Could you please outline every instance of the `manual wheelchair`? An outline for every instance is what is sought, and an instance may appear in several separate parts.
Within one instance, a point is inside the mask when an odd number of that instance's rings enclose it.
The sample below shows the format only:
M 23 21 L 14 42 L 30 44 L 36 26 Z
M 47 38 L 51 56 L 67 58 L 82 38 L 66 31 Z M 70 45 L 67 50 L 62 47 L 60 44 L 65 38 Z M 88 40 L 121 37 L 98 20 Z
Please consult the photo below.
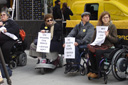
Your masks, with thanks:
M 120 81 L 126 80 L 126 79 L 128 75 L 128 46 L 124 45 L 123 44 L 123 48 L 117 51 L 113 57 L 112 64 L 112 72 L 115 78 Z
M 97 79 L 98 77 L 98 79 L 102 77 L 104 78 L 104 83 L 107 84 L 108 76 L 111 71 L 113 71 L 113 65 L 114 63 L 113 62 L 115 58 L 114 57 L 119 50 L 122 49 L 122 44 L 121 46 L 122 41 L 121 43 L 122 39 L 119 39 L 118 43 L 115 44 L 115 48 L 111 48 L 108 52 L 105 52 L 102 56 L 101 61 L 99 63 L 99 67 L 98 68 L 99 70 L 98 75 Z M 85 62 L 84 60 L 84 63 L 86 66 L 86 70 L 85 68 L 86 72 L 87 73 L 92 72 L 90 61 L 89 56 L 88 58 Z M 93 78 L 89 77 L 87 78 L 90 80 Z

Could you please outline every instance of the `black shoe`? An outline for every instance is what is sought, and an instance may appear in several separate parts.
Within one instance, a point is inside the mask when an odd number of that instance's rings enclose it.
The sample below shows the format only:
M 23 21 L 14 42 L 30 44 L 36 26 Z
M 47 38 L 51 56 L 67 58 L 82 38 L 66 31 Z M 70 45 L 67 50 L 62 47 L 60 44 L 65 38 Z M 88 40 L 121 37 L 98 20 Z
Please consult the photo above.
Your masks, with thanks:
M 71 73 L 75 73 L 79 72 L 79 68 L 77 67 L 73 67 L 71 71 Z
M 71 71 L 71 67 L 70 66 L 66 66 L 65 68 L 65 72 L 64 73 L 66 74 Z
M 38 59 L 36 64 L 39 64 L 40 63 L 40 59 Z

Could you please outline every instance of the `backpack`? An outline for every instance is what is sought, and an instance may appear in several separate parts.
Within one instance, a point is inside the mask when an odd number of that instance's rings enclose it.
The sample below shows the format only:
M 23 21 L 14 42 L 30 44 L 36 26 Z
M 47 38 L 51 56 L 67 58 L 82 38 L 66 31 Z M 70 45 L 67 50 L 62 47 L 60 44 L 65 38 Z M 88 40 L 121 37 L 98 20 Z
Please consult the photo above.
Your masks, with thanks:
M 23 42 L 24 40 L 26 35 L 25 31 L 21 28 L 19 30 L 19 34 L 22 40 Z

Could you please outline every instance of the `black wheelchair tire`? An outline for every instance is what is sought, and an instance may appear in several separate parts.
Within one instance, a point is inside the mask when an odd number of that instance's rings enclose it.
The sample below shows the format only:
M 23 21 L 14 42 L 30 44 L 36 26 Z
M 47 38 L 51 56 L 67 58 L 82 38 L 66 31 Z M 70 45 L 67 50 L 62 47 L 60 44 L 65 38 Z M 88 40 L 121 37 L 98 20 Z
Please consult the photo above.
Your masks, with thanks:
M 22 66 L 25 66 L 27 63 L 27 56 L 25 52 L 24 52 L 20 54 L 18 60 L 18 62 L 19 60 L 18 65 Z
M 120 81 L 126 80 L 126 77 L 120 77 L 122 76 L 117 73 L 118 71 L 116 70 L 118 70 L 116 65 L 118 60 L 123 57 L 121 55 L 127 51 L 124 49 L 120 49 L 122 50 L 117 51 L 117 54 L 114 60 L 112 67 L 112 72 L 115 78 Z

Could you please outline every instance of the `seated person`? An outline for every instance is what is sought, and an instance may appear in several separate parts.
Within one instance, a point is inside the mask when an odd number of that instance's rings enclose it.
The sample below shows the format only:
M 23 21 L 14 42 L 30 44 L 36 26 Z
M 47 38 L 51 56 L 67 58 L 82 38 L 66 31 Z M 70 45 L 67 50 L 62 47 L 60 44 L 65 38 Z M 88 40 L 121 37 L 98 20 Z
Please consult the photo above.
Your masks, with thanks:
M 99 71 L 99 64 L 101 60 L 101 56 L 106 52 L 111 52 L 111 47 L 115 45 L 113 44 L 116 43 L 118 39 L 117 38 L 117 30 L 114 24 L 112 24 L 110 14 L 107 12 L 103 12 L 100 16 L 99 20 L 98 21 L 98 26 L 108 26 L 108 31 L 105 32 L 106 37 L 105 40 L 101 45 L 102 46 L 98 46 L 102 49 L 96 49 L 93 53 L 92 48 L 91 50 L 88 46 L 89 52 L 89 60 L 90 58 L 92 72 L 89 72 L 87 75 L 88 77 L 95 78 L 99 76 L 97 75 Z M 91 41 L 94 41 L 96 37 L 96 30 L 93 37 L 93 40 Z M 96 56 L 94 56 L 95 53 Z
M 3 22 L 0 22 L 0 26 L 4 26 L 1 28 L 5 28 L 1 31 L 0 32 L 1 32 L 0 35 L 0 46 L 2 50 L 3 54 L 6 64 L 9 64 L 10 60 L 10 51 L 12 47 L 14 42 L 16 41 L 4 34 L 4 33 L 8 32 L 15 35 L 17 38 L 19 35 L 19 27 L 17 23 L 10 19 L 9 20 L 10 15 L 7 13 L 9 12 L 3 11 L 1 13 L 1 21 Z
M 89 12 L 84 12 L 83 14 L 82 12 L 81 18 L 81 22 L 75 26 L 72 30 L 68 35 L 67 37 L 75 37 L 75 44 L 74 42 L 75 48 L 75 59 L 66 59 L 66 63 L 67 63 L 65 71 L 65 73 L 70 72 L 68 71 L 73 70 L 76 71 L 74 70 L 78 71 L 79 69 L 80 59 L 81 61 L 79 50 L 81 47 L 86 47 L 88 43 L 89 44 L 90 43 L 93 36 L 94 31 L 94 27 L 90 22 L 89 24 L 90 14 Z M 77 65 L 77 67 L 73 69 L 72 70 L 70 66 L 69 66 L 72 62 Z M 65 44 L 63 44 L 63 47 L 65 47 Z
M 31 56 L 35 56 L 39 58 L 40 61 L 41 58 L 46 56 L 47 59 L 51 61 L 49 62 L 52 62 L 56 60 L 58 56 L 58 51 L 59 53 L 60 48 L 62 48 L 62 46 L 59 40 L 61 36 L 61 26 L 53 20 L 53 16 L 50 14 L 46 14 L 44 17 L 44 21 L 46 21 L 42 23 L 40 30 L 41 33 L 45 33 L 50 32 L 51 34 L 51 40 L 50 49 L 50 53 L 46 53 L 36 52 L 36 43 L 33 42 L 30 46 L 29 55 Z M 37 62 L 39 63 L 41 61 Z

